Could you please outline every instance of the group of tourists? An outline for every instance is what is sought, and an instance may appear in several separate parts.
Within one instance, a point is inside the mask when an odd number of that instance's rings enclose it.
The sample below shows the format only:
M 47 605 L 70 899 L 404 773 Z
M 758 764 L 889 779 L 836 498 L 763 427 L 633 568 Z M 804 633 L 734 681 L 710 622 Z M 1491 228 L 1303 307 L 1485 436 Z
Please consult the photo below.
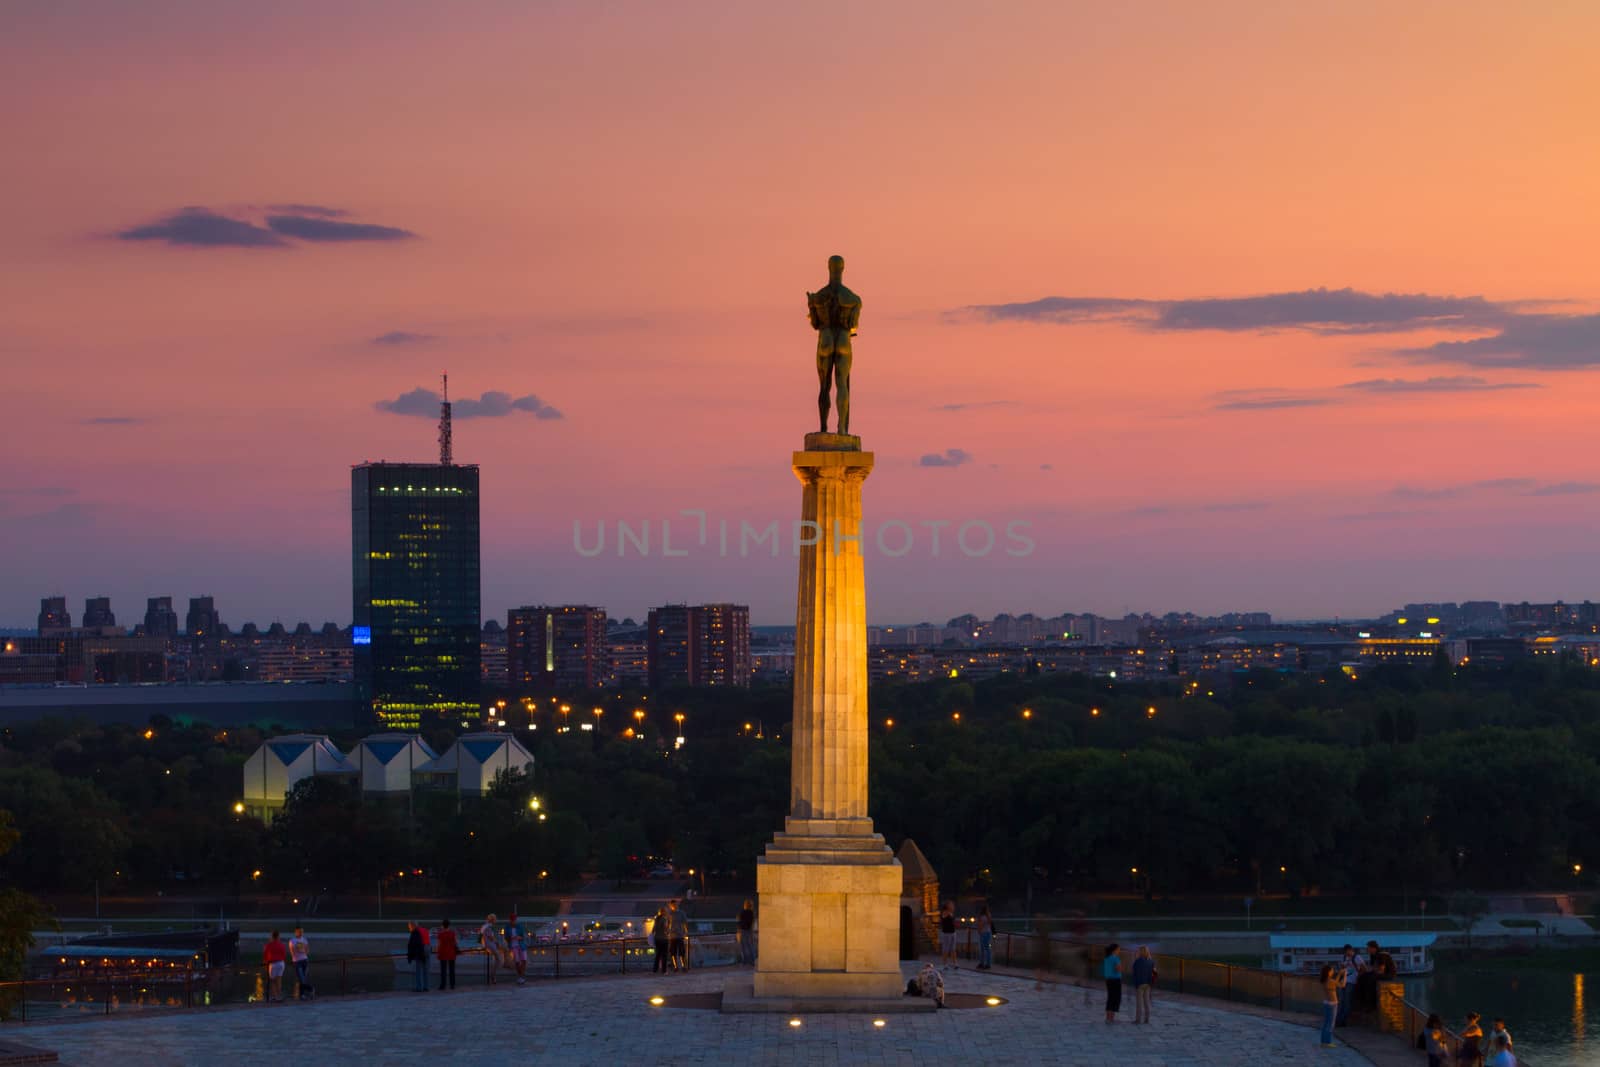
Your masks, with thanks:
M 1135 994 L 1135 1024 L 1149 1024 L 1153 990 L 1158 977 L 1155 960 L 1147 946 L 1140 946 L 1126 974 Z M 1108 1024 L 1114 1023 L 1121 1006 L 1124 969 L 1119 944 L 1113 943 L 1106 946 L 1102 964 L 1102 975 L 1106 989 L 1105 1017 Z
M 658 909 L 651 921 L 651 935 L 654 951 L 653 973 L 672 974 L 688 971 L 687 936 L 687 920 L 679 900 L 673 899 Z
M 413 969 L 413 992 L 429 991 L 429 958 L 436 958 L 439 966 L 438 990 L 456 989 L 456 962 L 466 949 L 448 918 L 443 918 L 437 930 L 431 932 L 425 924 L 414 921 L 408 923 L 409 933 L 406 956 Z M 500 925 L 495 914 L 490 913 L 477 931 L 479 948 L 487 958 L 487 984 L 496 984 L 501 967 L 514 971 L 518 986 L 526 983 L 527 933 L 514 911 L 506 924 Z
M 1419 1039 L 1419 1045 L 1427 1054 L 1429 1067 L 1515 1067 L 1518 1062 L 1513 1050 L 1514 1043 L 1503 1019 L 1495 1019 L 1488 1034 L 1484 1034 L 1479 1013 L 1468 1012 L 1453 1058 L 1447 1032 L 1439 1014 L 1429 1014 Z
M 1376 940 L 1368 940 L 1365 953 L 1348 944 L 1343 947 L 1342 961 L 1321 967 L 1318 978 L 1323 990 L 1323 1013 L 1321 1040 L 1323 1047 L 1336 1047 L 1333 1030 L 1347 1025 L 1353 1012 L 1375 1013 L 1379 1007 L 1379 985 L 1397 980 L 1398 970 L 1391 954 L 1383 950 Z M 1418 1039 L 1418 1048 L 1426 1053 L 1429 1067 L 1514 1067 L 1517 1061 L 1512 1049 L 1513 1042 L 1502 1018 L 1494 1020 L 1492 1032 L 1485 1036 L 1479 1013 L 1469 1014 L 1454 1051 L 1440 1015 L 1430 1014 Z
M 959 924 L 954 901 L 945 899 L 941 907 L 938 920 L 940 963 L 953 969 L 957 969 L 957 932 Z M 994 927 L 993 918 L 987 903 L 980 905 L 977 916 L 971 921 L 978 934 L 978 957 L 977 970 L 992 970 Z
M 291 938 L 286 942 L 281 939 L 280 931 L 274 929 L 263 951 L 263 962 L 267 969 L 266 1001 L 271 1002 L 283 1002 L 282 984 L 287 962 L 293 962 L 297 983 L 297 1000 L 310 1000 L 316 995 L 309 979 L 309 968 L 310 964 L 309 943 L 301 927 L 296 927 Z

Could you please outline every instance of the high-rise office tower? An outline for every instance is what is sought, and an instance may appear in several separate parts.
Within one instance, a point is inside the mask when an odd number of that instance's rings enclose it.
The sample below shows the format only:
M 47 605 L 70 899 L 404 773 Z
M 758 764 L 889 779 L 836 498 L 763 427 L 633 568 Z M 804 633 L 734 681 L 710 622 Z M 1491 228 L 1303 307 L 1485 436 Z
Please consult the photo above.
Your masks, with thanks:
M 37 621 L 38 636 L 42 637 L 58 635 L 71 630 L 72 622 L 65 596 L 42 597 L 40 610 Z
M 86 598 L 84 612 L 81 626 L 88 631 L 116 626 L 115 617 L 112 611 L 109 597 L 92 597 Z
M 526 606 L 509 611 L 507 631 L 507 659 L 510 681 L 515 685 L 551 691 L 573 692 L 604 686 L 609 680 L 609 649 L 605 609 L 584 605 Z
M 144 620 L 145 636 L 170 640 L 178 635 L 178 618 L 173 606 L 172 597 L 147 597 L 147 609 Z
M 358 695 L 380 725 L 412 729 L 431 719 L 479 717 L 480 682 L 480 593 L 479 470 L 477 465 L 384 463 L 365 463 L 352 469 L 353 563 L 353 641 Z M 441 450 L 449 440 L 447 409 L 441 421 Z

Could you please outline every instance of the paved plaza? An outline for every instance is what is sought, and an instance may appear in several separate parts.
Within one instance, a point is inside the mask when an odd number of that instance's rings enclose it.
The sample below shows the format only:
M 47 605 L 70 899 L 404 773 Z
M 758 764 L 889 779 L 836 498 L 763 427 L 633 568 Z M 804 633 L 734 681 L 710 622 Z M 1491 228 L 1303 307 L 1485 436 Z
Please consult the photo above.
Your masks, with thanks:
M 365 1065 L 462 1063 L 501 1064 L 922 1064 L 929 1063 L 1108 1064 L 1131 1067 L 1196 1064 L 1242 1067 L 1311 1064 L 1339 1067 L 1369 1063 L 1353 1049 L 1319 1049 L 1314 1028 L 1188 1003 L 1157 1002 L 1151 1026 L 1131 1026 L 1131 996 L 1120 1022 L 1105 1025 L 1100 992 L 1057 984 L 1037 989 L 1032 979 L 962 970 L 947 976 L 950 992 L 993 994 L 1009 999 L 1002 1007 L 882 1016 L 886 1025 L 876 1028 L 870 1015 L 809 1015 L 795 1028 L 786 1015 L 723 1015 L 715 1011 L 650 1007 L 649 996 L 717 992 L 736 971 L 718 967 L 667 978 L 645 975 L 549 981 L 487 989 L 345 998 L 18 1027 L 11 1034 L 18 1041 L 59 1052 L 64 1064 L 138 1063 L 140 1067 L 287 1062 L 299 1064 L 353 1063 Z

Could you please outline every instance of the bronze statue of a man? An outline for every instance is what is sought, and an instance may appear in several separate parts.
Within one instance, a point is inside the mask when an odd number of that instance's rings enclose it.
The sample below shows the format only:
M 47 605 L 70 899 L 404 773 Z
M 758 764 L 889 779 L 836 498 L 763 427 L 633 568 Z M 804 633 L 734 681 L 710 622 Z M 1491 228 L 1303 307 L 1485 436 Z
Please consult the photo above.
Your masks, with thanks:
M 820 388 L 819 400 L 820 432 L 826 433 L 830 402 L 830 384 L 836 388 L 838 410 L 837 433 L 848 434 L 849 416 L 849 383 L 853 352 L 851 339 L 857 331 L 861 310 L 861 299 L 841 283 L 844 259 L 836 254 L 828 260 L 829 283 L 819 291 L 807 293 L 810 323 L 819 332 L 816 357 Z

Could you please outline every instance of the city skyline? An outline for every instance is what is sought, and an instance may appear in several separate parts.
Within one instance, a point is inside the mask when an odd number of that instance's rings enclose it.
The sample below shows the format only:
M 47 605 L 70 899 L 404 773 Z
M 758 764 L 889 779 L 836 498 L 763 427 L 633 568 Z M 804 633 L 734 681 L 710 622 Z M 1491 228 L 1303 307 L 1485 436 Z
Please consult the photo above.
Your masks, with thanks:
M 856 12 L 825 79 L 783 12 L 600 11 L 281 5 L 265 11 L 168 2 L 133 11 L 64 2 L 8 11 L 0 56 L 28 91 L 0 104 L 17 156 L 0 280 L 16 296 L 0 324 L 13 404 L 0 512 L 9 550 L 0 569 L 0 623 L 26 628 L 40 596 L 110 596 L 126 623 L 148 596 L 213 594 L 227 619 L 348 619 L 349 468 L 366 460 L 430 461 L 437 373 L 451 372 L 458 460 L 482 467 L 485 618 L 525 603 L 596 605 L 747 602 L 755 625 L 782 625 L 793 615 L 793 554 L 663 556 L 576 552 L 572 524 L 692 522 L 684 510 L 758 527 L 793 514 L 788 455 L 811 424 L 813 373 L 801 297 L 839 251 L 864 302 L 852 425 L 879 457 L 867 522 L 1025 522 L 1036 548 L 1024 558 L 917 549 L 869 567 L 868 619 L 889 624 L 1004 611 L 1267 611 L 1280 618 L 1374 617 L 1405 601 L 1582 599 L 1600 483 L 1585 467 L 1586 403 L 1600 385 L 1600 281 L 1592 260 L 1600 218 L 1590 187 L 1600 143 L 1581 106 L 1599 13 L 1458 8 L 1448 16 L 1361 3 L 1330 12 L 1152 6 L 1124 14 L 1017 8 L 1007 20 L 937 6 Z

